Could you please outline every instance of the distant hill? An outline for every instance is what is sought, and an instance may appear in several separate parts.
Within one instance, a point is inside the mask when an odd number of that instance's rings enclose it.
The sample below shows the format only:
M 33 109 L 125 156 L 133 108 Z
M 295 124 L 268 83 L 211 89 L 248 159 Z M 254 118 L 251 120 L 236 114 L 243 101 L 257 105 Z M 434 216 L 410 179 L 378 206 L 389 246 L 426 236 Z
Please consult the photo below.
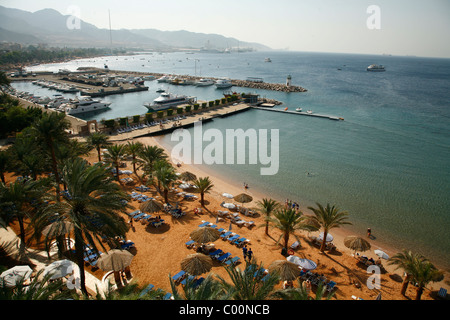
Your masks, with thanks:
M 116 30 L 102 29 L 81 20 L 79 29 L 71 29 L 66 26 L 70 15 L 64 15 L 53 9 L 43 9 L 33 13 L 27 11 L 0 6 L 0 41 L 16 42 L 22 44 L 46 44 L 50 46 L 69 47 L 109 47 L 112 39 L 112 46 L 118 48 L 138 48 L 143 49 L 166 50 L 174 48 L 187 48 L 198 49 L 202 48 L 215 49 L 223 49 L 233 47 L 250 47 L 256 50 L 270 50 L 270 48 L 260 44 L 243 42 L 233 38 L 228 38 L 215 34 L 207 34 L 184 31 L 161 31 L 153 29 L 131 30 L 124 29 Z

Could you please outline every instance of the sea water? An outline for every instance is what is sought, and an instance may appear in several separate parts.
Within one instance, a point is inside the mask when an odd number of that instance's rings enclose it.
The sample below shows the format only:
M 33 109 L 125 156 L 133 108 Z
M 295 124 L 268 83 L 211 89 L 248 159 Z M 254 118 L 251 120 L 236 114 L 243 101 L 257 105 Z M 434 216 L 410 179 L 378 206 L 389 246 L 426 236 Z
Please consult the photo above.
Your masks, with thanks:
M 258 110 L 252 110 L 203 124 L 203 129 L 216 128 L 223 132 L 227 129 L 278 129 L 280 136 L 280 170 L 275 176 L 260 176 L 260 165 L 213 165 L 210 169 L 219 175 L 240 184 L 247 182 L 251 188 L 281 201 L 288 199 L 300 202 L 304 206 L 314 206 L 317 201 L 324 205 L 329 203 L 349 212 L 352 231 L 362 235 L 369 226 L 377 239 L 390 244 L 399 250 L 406 249 L 421 253 L 437 264 L 450 268 L 450 244 L 450 60 L 431 58 L 292 52 L 255 52 L 226 54 L 184 53 L 145 54 L 136 56 L 115 56 L 77 60 L 62 64 L 43 65 L 29 69 L 58 71 L 61 67 L 72 70 L 82 66 L 108 67 L 113 70 L 121 70 L 193 75 L 205 77 L 225 77 L 244 80 L 248 77 L 262 77 L 265 82 L 285 83 L 287 76 L 291 74 L 293 84 L 308 89 L 306 93 L 288 93 L 233 87 L 235 91 L 256 93 L 261 96 L 282 101 L 283 105 L 275 108 L 294 110 L 298 107 L 318 113 L 342 117 L 345 121 L 338 121 Z M 143 114 L 147 111 L 143 104 L 157 98 L 156 90 L 160 87 L 173 93 L 193 95 L 207 101 L 222 97 L 222 91 L 213 87 L 175 86 L 146 81 L 149 91 L 104 97 L 113 104 L 108 111 L 86 116 L 85 119 L 106 119 Z M 36 94 L 46 95 L 51 93 L 24 83 L 13 83 L 17 89 L 39 90 Z M 372 63 L 385 65 L 386 72 L 367 72 L 366 67 Z M 167 135 L 160 141 L 169 148 L 175 145 Z M 273 62 L 265 62 L 265 57 L 270 57 Z

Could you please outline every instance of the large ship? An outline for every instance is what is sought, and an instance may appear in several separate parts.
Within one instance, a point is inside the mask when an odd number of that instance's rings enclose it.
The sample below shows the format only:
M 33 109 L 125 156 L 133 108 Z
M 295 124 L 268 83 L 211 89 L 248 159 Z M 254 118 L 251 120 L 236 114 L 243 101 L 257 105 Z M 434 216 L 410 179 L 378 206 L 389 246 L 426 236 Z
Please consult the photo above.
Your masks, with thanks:
M 72 101 L 71 103 L 63 104 L 57 110 L 64 112 L 69 115 L 73 115 L 95 111 L 100 111 L 106 109 L 108 109 L 112 102 L 107 102 L 96 100 L 94 100 L 89 97 L 82 97 L 78 100 Z
M 371 64 L 373 65 L 371 65 L 367 67 L 367 71 L 377 72 L 381 72 L 385 71 L 385 67 L 381 65 Z
M 196 97 L 190 97 L 183 95 L 180 96 L 171 94 L 166 92 L 162 92 L 159 98 L 154 99 L 152 103 L 147 103 L 143 105 L 148 108 L 150 110 L 157 111 L 169 109 L 169 108 L 183 104 L 194 104 L 196 101 Z

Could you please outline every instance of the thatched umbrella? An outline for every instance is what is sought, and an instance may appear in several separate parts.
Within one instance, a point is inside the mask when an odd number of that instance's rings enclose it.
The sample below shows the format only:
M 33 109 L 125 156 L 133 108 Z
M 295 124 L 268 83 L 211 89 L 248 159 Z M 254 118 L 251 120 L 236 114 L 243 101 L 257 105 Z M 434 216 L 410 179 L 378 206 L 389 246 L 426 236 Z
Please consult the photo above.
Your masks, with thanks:
M 212 267 L 212 260 L 210 257 L 200 253 L 197 253 L 189 255 L 181 261 L 181 269 L 187 273 L 191 275 L 196 276 L 210 271 Z
M 130 265 L 132 260 L 134 256 L 129 252 L 125 250 L 113 249 L 105 253 L 104 253 L 98 258 L 97 263 L 98 267 L 105 271 L 119 271 L 123 270 Z
M 158 212 L 163 210 L 164 206 L 163 204 L 158 201 L 154 200 L 155 199 L 151 199 L 149 200 L 144 202 L 140 204 L 140 209 L 142 212 L 153 213 Z
M 48 225 L 42 230 L 42 234 L 47 237 L 51 238 L 63 235 L 70 233 L 73 229 L 73 223 L 66 221 L 57 221 Z
M 241 203 L 248 203 L 252 201 L 253 201 L 253 199 L 250 195 L 243 193 L 234 197 L 234 200 Z
M 202 244 L 216 241 L 220 236 L 220 231 L 214 228 L 208 227 L 200 227 L 190 233 L 190 235 L 191 239 L 197 242 Z
M 357 236 L 347 236 L 344 240 L 344 245 L 347 247 L 356 251 L 365 251 L 370 249 L 371 247 L 370 243 L 364 239 L 361 238 Z
M 281 279 L 287 281 L 292 281 L 296 279 L 300 274 L 300 270 L 298 266 L 295 264 L 286 260 L 277 260 L 273 262 L 272 262 L 270 266 L 269 267 L 269 272 L 277 272 L 280 276 Z
M 194 174 L 188 171 L 181 173 L 181 175 L 179 176 L 182 180 L 187 181 L 193 181 L 197 179 L 197 176 Z

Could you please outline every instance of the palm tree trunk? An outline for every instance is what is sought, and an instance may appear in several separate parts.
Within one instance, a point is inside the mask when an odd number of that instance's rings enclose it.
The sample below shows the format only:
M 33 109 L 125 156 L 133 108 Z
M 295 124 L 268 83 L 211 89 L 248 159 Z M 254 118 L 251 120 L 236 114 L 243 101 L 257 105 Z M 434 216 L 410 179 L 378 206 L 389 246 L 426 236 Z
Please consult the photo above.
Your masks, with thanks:
M 415 299 L 417 301 L 421 300 L 421 297 L 424 291 L 424 287 L 420 285 L 417 289 L 417 291 Z
M 326 238 L 328 233 L 326 229 L 323 234 L 323 239 L 320 249 L 321 252 L 324 252 L 326 244 Z
M 407 275 L 405 276 L 402 284 L 401 293 L 404 297 L 405 296 L 407 288 L 409 284 L 409 281 L 411 276 L 409 274 L 405 274 Z
M 99 162 L 103 161 L 101 159 L 101 151 L 100 147 L 97 147 L 97 150 Z
M 79 230 L 75 230 L 75 250 L 76 262 L 79 268 L 80 272 L 80 284 L 82 293 L 86 296 L 88 296 L 88 293 L 86 288 L 85 279 L 84 261 L 83 252 L 84 254 L 83 246 L 83 242 L 81 238 L 81 231 Z
M 168 196 L 168 189 L 166 188 L 164 188 L 164 198 L 166 203 L 169 203 Z
M 204 207 L 204 194 L 202 191 L 201 196 L 201 206 Z
M 289 238 L 289 232 L 287 232 L 284 234 L 285 246 L 283 247 L 288 248 Z
M 23 221 L 22 217 L 19 216 L 18 219 L 20 230 L 20 239 L 19 256 L 22 257 L 25 255 L 25 240 L 26 242 L 25 235 L 25 230 Z
M 269 227 L 269 221 L 266 221 L 265 232 L 266 235 L 269 235 L 268 231 Z
M 56 198 L 59 203 L 60 200 L 60 184 L 59 186 L 60 180 L 59 175 L 57 167 L 57 162 L 54 148 L 52 142 L 50 142 L 49 145 L 51 151 L 52 163 L 52 169 L 55 176 L 56 184 Z

